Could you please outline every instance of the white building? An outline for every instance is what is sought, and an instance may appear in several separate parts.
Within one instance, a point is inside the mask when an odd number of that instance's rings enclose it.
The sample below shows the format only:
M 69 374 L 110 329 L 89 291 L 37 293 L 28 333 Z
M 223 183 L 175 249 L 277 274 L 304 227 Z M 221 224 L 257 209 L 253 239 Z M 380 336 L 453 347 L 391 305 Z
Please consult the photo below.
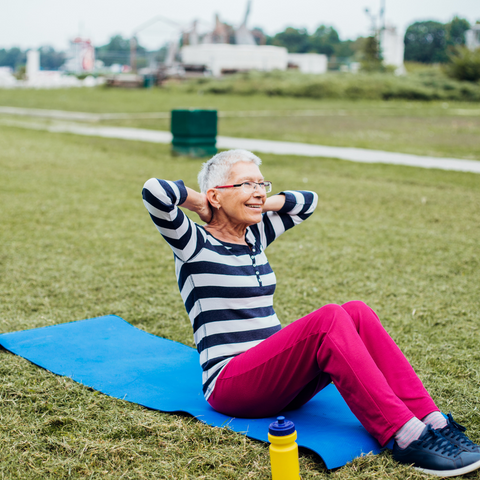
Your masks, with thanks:
M 17 83 L 17 78 L 13 75 L 13 71 L 11 67 L 0 67 L 0 88 L 11 88 L 15 87 Z
M 395 67 L 395 74 L 404 74 L 406 71 L 404 65 L 404 40 L 403 35 L 398 34 L 396 28 L 392 26 L 388 26 L 382 30 L 380 34 L 380 43 L 383 60 L 383 64 L 387 66 L 391 66 Z
M 474 24 L 471 29 L 465 32 L 465 34 L 466 46 L 472 51 L 478 48 L 480 48 L 480 24 Z
M 219 76 L 223 73 L 230 72 L 250 70 L 270 71 L 275 69 L 286 70 L 288 65 L 288 53 L 286 48 L 273 46 L 242 45 L 226 44 L 202 44 L 198 45 L 191 45 L 182 47 L 180 52 L 183 63 L 189 65 L 204 65 L 211 71 L 214 76 Z
M 327 55 L 321 54 L 312 53 L 302 54 L 293 54 L 289 53 L 287 57 L 289 66 L 298 68 L 299 71 L 303 73 L 314 74 L 322 74 L 327 72 L 328 64 L 328 59 Z
M 34 49 L 27 51 L 26 75 L 27 80 L 31 81 L 35 79 L 40 71 L 40 52 Z

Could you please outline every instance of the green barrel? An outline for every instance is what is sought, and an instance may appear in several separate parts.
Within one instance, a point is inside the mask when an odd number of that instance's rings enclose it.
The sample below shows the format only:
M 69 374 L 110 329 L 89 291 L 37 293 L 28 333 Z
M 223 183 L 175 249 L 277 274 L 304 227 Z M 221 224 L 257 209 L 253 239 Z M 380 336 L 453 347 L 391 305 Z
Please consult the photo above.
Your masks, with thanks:
M 172 110 L 171 115 L 172 150 L 173 154 L 199 157 L 214 156 L 217 152 L 216 144 L 217 126 L 217 110 L 193 110 Z
M 155 84 L 155 77 L 152 75 L 145 75 L 144 78 L 144 88 L 152 88 Z

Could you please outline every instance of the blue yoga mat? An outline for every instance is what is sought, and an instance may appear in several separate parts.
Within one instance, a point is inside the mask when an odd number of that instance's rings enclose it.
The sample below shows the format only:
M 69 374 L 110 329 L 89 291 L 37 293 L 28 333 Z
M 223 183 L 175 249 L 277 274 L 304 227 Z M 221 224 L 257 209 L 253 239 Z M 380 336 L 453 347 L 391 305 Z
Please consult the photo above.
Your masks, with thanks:
M 163 412 L 184 412 L 209 425 L 229 428 L 251 438 L 267 442 L 268 426 L 276 418 L 252 419 L 231 418 L 214 411 L 205 400 L 202 393 L 201 372 L 197 351 L 192 348 L 179 343 L 152 335 L 136 328 L 119 317 L 111 315 L 86 320 L 0 335 L 0 346 L 56 374 L 68 377 L 105 394 Z M 298 410 L 286 412 L 285 416 L 295 423 L 298 435 L 297 444 L 318 453 L 329 469 L 340 467 L 357 457 L 370 452 L 379 453 L 380 447 L 377 441 L 367 433 L 352 413 L 334 386 L 329 385 L 307 404 Z

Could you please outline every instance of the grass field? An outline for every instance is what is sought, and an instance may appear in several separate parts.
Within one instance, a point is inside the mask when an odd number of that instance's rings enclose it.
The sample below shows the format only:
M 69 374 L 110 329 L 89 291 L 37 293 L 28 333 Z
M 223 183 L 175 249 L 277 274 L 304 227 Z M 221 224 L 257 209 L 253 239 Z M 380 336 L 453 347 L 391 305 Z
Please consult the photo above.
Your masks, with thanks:
M 268 248 L 269 259 L 277 275 L 276 311 L 284 325 L 326 303 L 360 299 L 372 305 L 414 366 L 441 409 L 453 412 L 459 422 L 468 425 L 471 438 L 480 442 L 480 250 L 480 175 L 384 165 L 365 165 L 333 160 L 263 155 L 262 173 L 274 183 L 274 192 L 286 188 L 312 189 L 319 193 L 319 208 L 312 218 Z M 141 201 L 141 187 L 149 177 L 182 178 L 193 188 L 200 161 L 180 157 L 172 158 L 167 146 L 39 132 L 0 126 L 0 332 L 15 331 L 114 313 L 149 332 L 193 346 L 191 328 L 177 289 L 171 252 L 154 228 Z M 0 479 L 65 478 L 146 479 L 204 479 L 270 478 L 268 446 L 223 429 L 210 428 L 187 416 L 167 415 L 105 396 L 73 382 L 51 374 L 5 351 L 0 352 Z M 301 478 L 360 479 L 418 479 L 426 477 L 394 462 L 388 453 L 365 457 L 329 474 L 319 458 L 301 452 Z M 23 99 L 14 91 L 9 104 L 46 108 L 62 108 L 62 92 L 35 92 L 26 92 Z M 107 99 L 101 106 L 104 111 L 139 111 L 147 107 L 131 101 L 119 106 Z M 81 107 L 82 92 L 76 91 L 67 102 L 72 110 L 95 111 L 92 97 Z M 228 107 L 245 110 L 254 106 L 243 101 Z M 145 99 L 151 92 L 132 92 L 132 98 Z M 469 476 L 480 480 L 480 472 Z M 478 117 L 470 118 L 478 127 Z
M 0 90 L 0 106 L 10 106 L 101 113 L 122 113 L 167 112 L 174 108 L 213 108 L 230 115 L 219 119 L 219 134 L 231 136 L 302 142 L 325 145 L 366 148 L 426 155 L 480 160 L 480 107 L 478 103 L 438 102 L 316 100 L 316 99 L 270 97 L 262 96 L 208 95 L 190 94 L 162 89 L 138 90 L 118 90 L 98 88 L 94 89 L 51 90 Z M 120 126 L 169 130 L 169 119 L 127 119 L 123 120 L 109 120 L 102 123 Z M 267 112 L 268 116 L 234 116 L 239 112 Z M 312 111 L 316 115 L 292 116 L 292 112 Z M 0 115 L 0 121 L 6 117 Z

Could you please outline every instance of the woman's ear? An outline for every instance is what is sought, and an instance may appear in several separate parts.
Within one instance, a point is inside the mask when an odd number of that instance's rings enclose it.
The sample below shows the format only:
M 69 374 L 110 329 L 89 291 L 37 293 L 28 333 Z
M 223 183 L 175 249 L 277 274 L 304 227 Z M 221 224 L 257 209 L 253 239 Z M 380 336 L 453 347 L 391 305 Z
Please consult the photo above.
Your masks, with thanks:
M 207 199 L 214 209 L 216 209 L 220 208 L 219 196 L 218 193 L 219 193 L 217 189 L 212 188 L 212 189 L 207 190 L 206 194 L 207 198 Z
M 215 188 L 211 188 L 207 191 L 206 196 L 207 194 L 207 199 L 212 207 L 216 209 L 220 208 L 220 201 L 218 193 L 219 193 L 217 189 Z

